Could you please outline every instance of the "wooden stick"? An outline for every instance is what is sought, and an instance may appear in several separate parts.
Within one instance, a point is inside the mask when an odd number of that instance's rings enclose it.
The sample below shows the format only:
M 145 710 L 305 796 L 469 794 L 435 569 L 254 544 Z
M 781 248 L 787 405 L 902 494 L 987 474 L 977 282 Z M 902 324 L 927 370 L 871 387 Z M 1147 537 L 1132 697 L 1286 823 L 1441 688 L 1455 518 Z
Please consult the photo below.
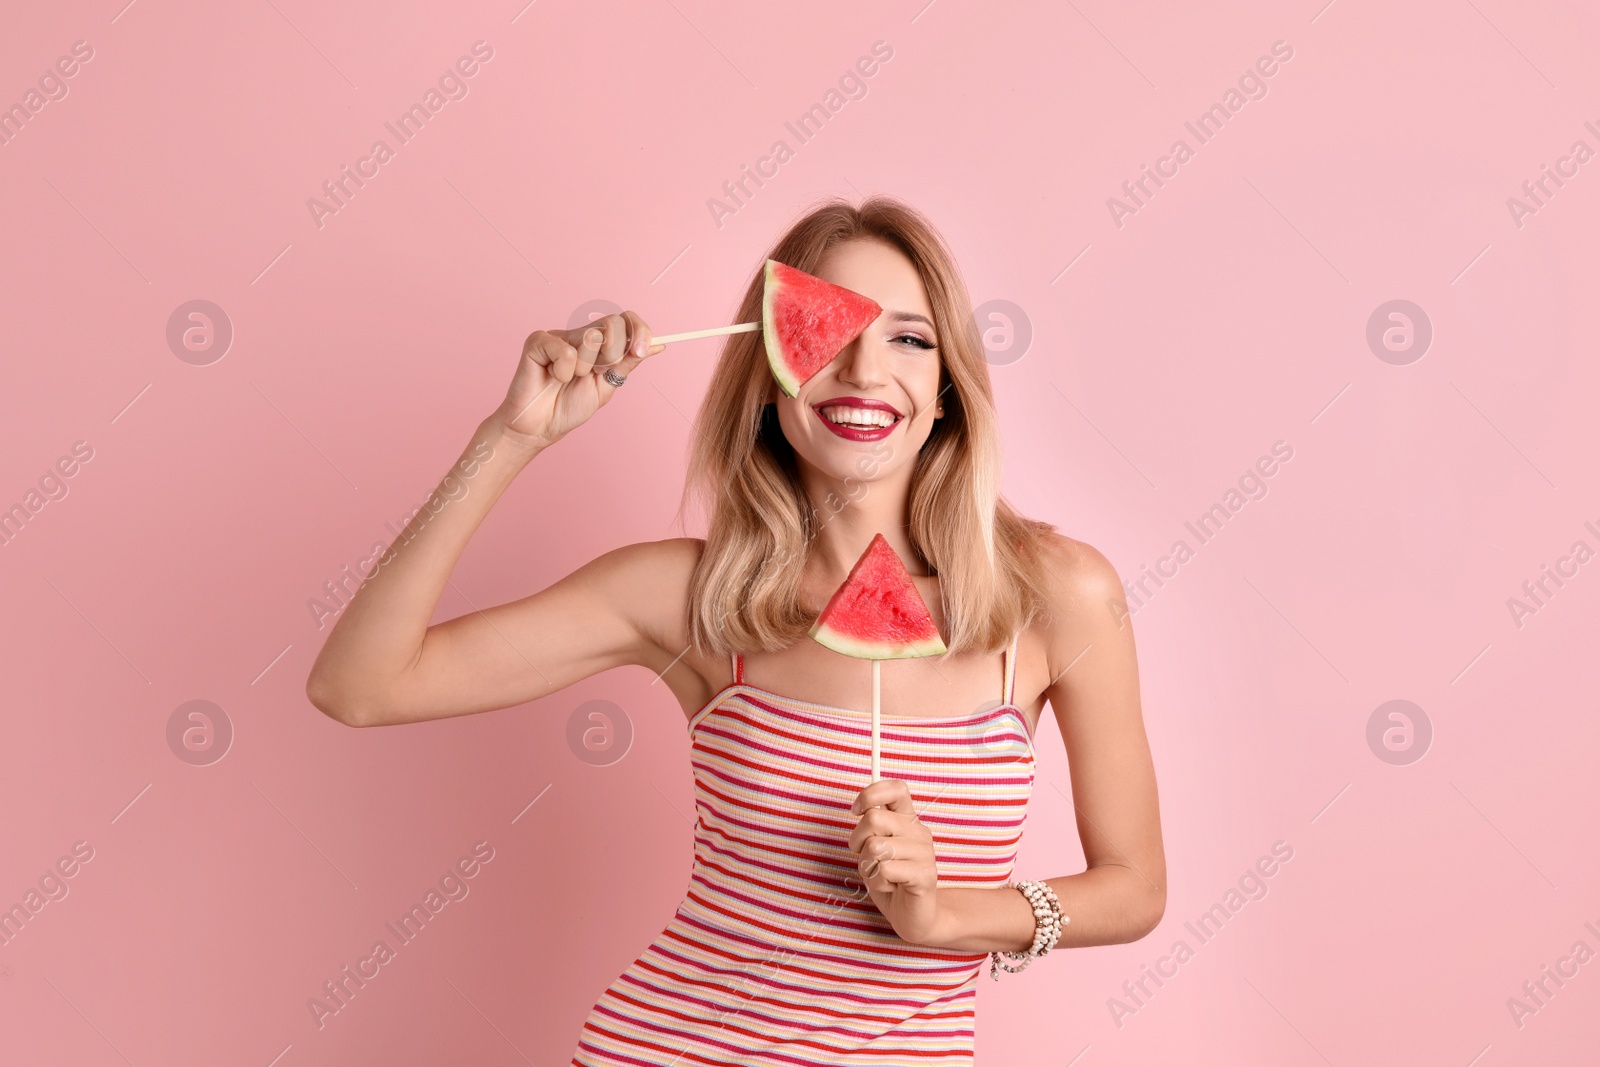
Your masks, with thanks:
M 880 660 L 874 659 L 872 663 L 872 701 L 871 724 L 871 781 L 875 782 L 881 779 L 880 768 Z
M 762 322 L 752 322 L 734 325 L 652 337 L 652 344 L 663 344 L 662 345 L 708 337 L 758 331 L 762 326 Z

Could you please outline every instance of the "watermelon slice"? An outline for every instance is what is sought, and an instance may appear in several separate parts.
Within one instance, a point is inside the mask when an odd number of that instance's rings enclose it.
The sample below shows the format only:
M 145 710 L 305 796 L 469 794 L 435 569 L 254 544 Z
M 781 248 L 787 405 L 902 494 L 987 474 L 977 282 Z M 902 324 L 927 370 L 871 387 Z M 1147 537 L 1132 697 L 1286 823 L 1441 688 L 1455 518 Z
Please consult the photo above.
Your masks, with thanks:
M 801 385 L 835 357 L 883 312 L 881 307 L 872 299 L 768 258 L 765 265 L 763 311 L 763 337 L 769 363 L 781 389 L 787 396 L 795 397 Z
M 808 635 L 831 650 L 847 656 L 872 660 L 913 658 L 943 654 L 947 651 L 930 613 L 902 561 L 880 532 L 874 538 L 815 621 Z

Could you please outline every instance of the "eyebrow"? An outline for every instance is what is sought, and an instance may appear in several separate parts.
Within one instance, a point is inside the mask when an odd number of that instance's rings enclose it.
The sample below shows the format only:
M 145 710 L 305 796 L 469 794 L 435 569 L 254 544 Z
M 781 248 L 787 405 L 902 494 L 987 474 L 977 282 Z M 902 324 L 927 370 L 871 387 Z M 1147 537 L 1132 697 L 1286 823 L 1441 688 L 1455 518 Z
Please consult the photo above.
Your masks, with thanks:
M 931 327 L 935 325 L 929 318 L 920 314 L 898 310 L 893 310 L 889 313 L 891 318 L 900 321 L 914 321 L 924 323 Z

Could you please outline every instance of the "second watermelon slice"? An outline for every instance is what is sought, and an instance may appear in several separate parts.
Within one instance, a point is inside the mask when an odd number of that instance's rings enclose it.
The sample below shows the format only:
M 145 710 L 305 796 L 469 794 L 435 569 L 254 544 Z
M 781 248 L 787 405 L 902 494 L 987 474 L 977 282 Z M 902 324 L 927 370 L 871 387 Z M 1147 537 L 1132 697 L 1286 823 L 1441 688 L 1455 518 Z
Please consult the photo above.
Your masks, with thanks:
M 881 306 L 869 298 L 768 258 L 765 267 L 763 302 L 763 338 L 771 369 L 781 389 L 788 397 L 796 397 L 800 386 L 835 357 L 883 312 Z
M 844 655 L 869 660 L 912 658 L 944 654 L 947 650 L 926 605 L 897 553 L 880 532 L 875 536 L 814 623 L 808 635 L 827 648 Z

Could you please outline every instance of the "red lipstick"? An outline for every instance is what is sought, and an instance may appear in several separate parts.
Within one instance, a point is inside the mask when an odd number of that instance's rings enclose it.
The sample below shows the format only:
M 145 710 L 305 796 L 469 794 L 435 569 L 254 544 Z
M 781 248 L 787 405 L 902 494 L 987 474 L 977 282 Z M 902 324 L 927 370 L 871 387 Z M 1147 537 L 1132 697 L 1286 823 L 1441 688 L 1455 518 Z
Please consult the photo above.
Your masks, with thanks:
M 848 440 L 859 441 L 876 441 L 888 436 L 903 419 L 903 414 L 891 405 L 883 401 L 850 396 L 838 396 L 811 405 L 819 421 L 833 433 Z M 839 406 L 886 412 L 893 420 L 886 426 L 868 426 L 842 425 L 822 416 L 823 408 Z

